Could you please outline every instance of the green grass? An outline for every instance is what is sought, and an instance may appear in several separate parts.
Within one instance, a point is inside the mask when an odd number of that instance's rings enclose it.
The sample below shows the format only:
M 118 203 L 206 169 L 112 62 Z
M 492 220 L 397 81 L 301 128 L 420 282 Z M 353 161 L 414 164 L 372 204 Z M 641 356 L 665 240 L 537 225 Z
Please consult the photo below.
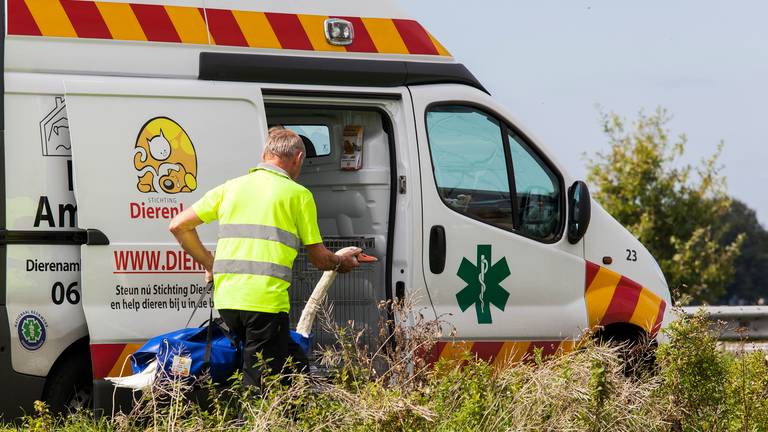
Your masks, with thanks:
M 211 430 L 342 431 L 672 431 L 768 431 L 768 364 L 763 352 L 729 354 L 718 348 L 716 335 L 702 314 L 673 323 L 667 331 L 671 341 L 657 349 L 656 367 L 627 374 L 619 348 L 594 344 L 587 340 L 579 350 L 544 361 L 510 365 L 497 369 L 468 357 L 463 367 L 443 361 L 430 368 L 412 354 L 421 352 L 433 342 L 437 323 L 419 322 L 415 327 L 394 329 L 400 342 L 396 349 L 372 354 L 358 348 L 359 333 L 347 328 L 336 328 L 340 343 L 323 354 L 323 363 L 335 372 L 325 380 L 295 375 L 291 384 L 285 386 L 279 378 L 268 379 L 264 393 L 257 395 L 239 385 L 239 376 L 228 389 L 213 388 L 206 408 L 190 402 L 183 396 L 188 388 L 177 382 L 163 382 L 143 397 L 131 413 L 98 419 L 83 411 L 62 419 L 50 414 L 42 402 L 36 405 L 37 412 L 23 419 L 22 429 L 33 431 L 206 431 Z

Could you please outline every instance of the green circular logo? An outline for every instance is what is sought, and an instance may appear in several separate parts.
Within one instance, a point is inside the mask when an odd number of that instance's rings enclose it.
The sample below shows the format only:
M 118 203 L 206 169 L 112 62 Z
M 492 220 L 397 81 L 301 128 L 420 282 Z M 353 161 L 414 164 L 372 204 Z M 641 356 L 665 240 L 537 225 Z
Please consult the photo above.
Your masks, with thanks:
M 26 349 L 32 351 L 39 349 L 45 341 L 46 337 L 46 328 L 41 318 L 34 314 L 28 313 L 19 318 L 17 326 L 19 340 L 22 346 Z

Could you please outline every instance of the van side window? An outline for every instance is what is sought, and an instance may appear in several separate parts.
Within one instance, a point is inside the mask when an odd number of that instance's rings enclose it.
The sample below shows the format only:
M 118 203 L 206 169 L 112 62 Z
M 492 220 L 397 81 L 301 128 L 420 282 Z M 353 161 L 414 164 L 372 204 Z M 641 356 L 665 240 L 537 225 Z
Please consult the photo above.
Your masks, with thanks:
M 441 105 L 430 108 L 426 115 L 427 132 L 435 179 L 440 197 L 447 206 L 458 212 L 487 223 L 540 241 L 549 242 L 556 240 L 561 230 L 563 214 L 562 188 L 557 174 L 525 141 L 504 124 L 491 115 L 473 107 L 456 105 Z
M 519 226 L 518 231 L 530 237 L 546 241 L 552 240 L 557 236 L 560 226 L 561 210 L 560 184 L 557 177 L 531 148 L 511 131 L 508 135 L 514 174 Z
M 502 127 L 496 119 L 474 108 L 462 106 L 438 106 L 431 109 L 426 115 L 427 131 L 435 178 L 439 193 L 443 201 L 451 208 L 456 211 L 487 223 L 507 229 L 513 229 L 513 216 L 508 173 Z

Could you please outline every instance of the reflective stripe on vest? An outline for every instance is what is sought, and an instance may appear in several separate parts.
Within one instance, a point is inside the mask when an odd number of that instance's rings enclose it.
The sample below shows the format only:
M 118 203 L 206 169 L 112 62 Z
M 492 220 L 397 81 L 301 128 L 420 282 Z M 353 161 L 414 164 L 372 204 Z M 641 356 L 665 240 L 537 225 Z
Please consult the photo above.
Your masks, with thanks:
M 244 274 L 262 276 L 270 276 L 284 281 L 290 283 L 292 279 L 292 269 L 286 266 L 268 262 L 244 260 L 218 259 L 214 261 L 213 274 Z
M 244 238 L 265 240 L 277 242 L 298 251 L 300 244 L 300 240 L 295 234 L 277 227 L 257 224 L 220 224 L 218 239 L 229 238 Z

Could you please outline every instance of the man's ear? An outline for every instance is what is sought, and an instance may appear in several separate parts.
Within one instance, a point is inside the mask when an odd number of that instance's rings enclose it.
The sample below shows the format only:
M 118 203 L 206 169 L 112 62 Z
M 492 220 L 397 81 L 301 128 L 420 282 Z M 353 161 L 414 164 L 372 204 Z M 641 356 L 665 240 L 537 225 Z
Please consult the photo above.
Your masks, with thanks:
M 305 157 L 305 153 L 301 151 L 298 151 L 296 155 L 296 163 L 300 164 L 304 162 L 303 161 Z

